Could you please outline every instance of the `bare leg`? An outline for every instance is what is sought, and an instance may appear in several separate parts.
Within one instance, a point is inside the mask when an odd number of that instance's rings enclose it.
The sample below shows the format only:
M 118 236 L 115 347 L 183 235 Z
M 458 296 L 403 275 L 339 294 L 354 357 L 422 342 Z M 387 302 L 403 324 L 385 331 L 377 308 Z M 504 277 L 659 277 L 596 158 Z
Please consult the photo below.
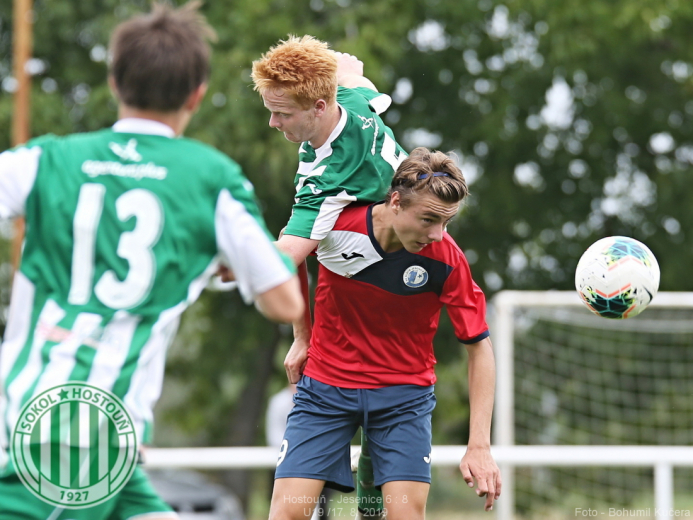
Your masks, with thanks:
M 356 520 L 386 520 L 385 514 L 385 510 L 381 510 L 382 514 L 379 514 L 371 516 L 364 516 L 364 514 L 360 511 L 358 511 L 356 518 Z
M 299 520 L 310 519 L 316 505 L 325 506 L 318 503 L 319 496 L 324 486 L 324 481 L 320 480 L 300 478 L 280 478 L 275 480 L 274 485 L 269 517 L 270 520 Z
M 384 497 L 384 506 L 387 520 L 424 520 L 427 498 L 430 487 L 428 483 L 412 481 L 394 481 L 383 484 L 382 489 Z

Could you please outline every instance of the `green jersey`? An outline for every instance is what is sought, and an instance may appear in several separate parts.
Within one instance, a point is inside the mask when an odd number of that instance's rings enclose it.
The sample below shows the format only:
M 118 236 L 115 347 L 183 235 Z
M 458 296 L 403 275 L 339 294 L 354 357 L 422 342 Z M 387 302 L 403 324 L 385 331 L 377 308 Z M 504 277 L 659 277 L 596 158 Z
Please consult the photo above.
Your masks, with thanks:
M 392 100 L 388 96 L 364 87 L 350 89 L 339 87 L 336 98 L 342 114 L 339 122 L 325 143 L 315 150 L 308 142 L 303 142 L 299 150 L 299 168 L 295 179 L 296 195 L 291 217 L 283 233 L 321 241 L 333 227 L 343 208 L 353 201 L 374 202 L 382 199 L 388 190 L 394 172 L 407 155 L 396 142 L 391 129 L 386 126 L 379 115 L 386 110 Z
M 181 312 L 197 298 L 221 262 L 232 268 L 246 302 L 293 277 L 294 266 L 276 250 L 256 205 L 252 186 L 235 162 L 214 149 L 193 140 L 173 138 L 173 131 L 161 123 L 140 119 L 122 119 L 111 129 L 59 138 L 47 136 L 0 155 L 0 217 L 25 215 L 26 234 L 20 271 L 15 276 L 8 323 L 0 355 L 0 379 L 3 391 L 0 408 L 4 410 L 4 434 L 11 434 L 23 405 L 32 397 L 49 388 L 70 381 L 84 381 L 109 391 L 123 400 L 133 418 L 140 441 L 149 441 L 153 406 L 160 395 L 166 350 L 174 335 Z

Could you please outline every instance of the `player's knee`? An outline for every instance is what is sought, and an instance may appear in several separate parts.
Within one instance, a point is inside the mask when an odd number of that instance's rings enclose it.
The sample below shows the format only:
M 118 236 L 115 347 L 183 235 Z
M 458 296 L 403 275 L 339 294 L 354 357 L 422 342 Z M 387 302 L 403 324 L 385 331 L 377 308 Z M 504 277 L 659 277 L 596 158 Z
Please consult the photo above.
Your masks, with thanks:
M 288 508 L 279 507 L 277 508 L 271 508 L 269 516 L 269 520 L 302 520 L 306 519 L 311 518 L 312 512 L 312 508 L 306 508 L 305 511 Z
M 278 495 L 274 494 L 269 514 L 269 520 L 302 520 L 311 518 L 315 504 L 306 500 L 302 501 L 295 500 L 291 500 L 289 496 L 285 495 Z
M 386 506 L 386 520 L 425 520 L 425 503 L 411 503 L 406 504 L 390 504 Z

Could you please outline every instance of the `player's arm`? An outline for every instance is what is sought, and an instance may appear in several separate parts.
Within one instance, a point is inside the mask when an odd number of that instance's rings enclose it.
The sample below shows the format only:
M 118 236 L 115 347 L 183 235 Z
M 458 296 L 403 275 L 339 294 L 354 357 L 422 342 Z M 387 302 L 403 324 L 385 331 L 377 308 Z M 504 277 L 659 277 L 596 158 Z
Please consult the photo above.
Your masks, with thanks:
M 337 68 L 337 75 L 338 85 L 344 87 L 348 88 L 365 87 L 378 92 L 377 88 L 368 78 L 364 76 L 363 69 L 363 62 L 353 55 L 337 52 L 338 67 Z
M 232 183 L 231 190 L 223 189 L 219 194 L 215 214 L 215 225 L 218 249 L 221 255 L 222 263 L 230 268 L 236 279 L 239 290 L 246 303 L 255 301 L 258 308 L 267 318 L 277 321 L 289 322 L 299 319 L 303 311 L 303 304 L 293 262 L 276 248 L 255 203 L 252 187 L 249 183 Z
M 300 318 L 292 322 L 294 335 L 294 341 L 285 359 L 284 364 L 289 383 L 297 383 L 307 361 L 311 335 L 311 319 L 309 303 L 309 291 L 305 259 L 318 245 L 319 241 L 291 235 L 282 235 L 277 243 L 277 247 L 294 261 L 299 270 L 299 278 L 304 301 L 304 312 Z
M 256 298 L 256 306 L 261 313 L 271 320 L 283 322 L 289 322 L 294 320 L 303 313 L 303 303 L 300 293 L 298 278 L 295 276 L 288 280 L 260 294 Z
M 282 235 L 276 243 L 277 247 L 285 254 L 291 258 L 296 266 L 300 265 L 305 261 L 309 254 L 317 248 L 320 241 L 292 235 Z
M 307 363 L 312 331 L 312 320 L 310 308 L 310 296 L 307 273 L 307 266 L 304 261 L 298 268 L 299 276 L 299 282 L 304 304 L 304 310 L 303 314 L 299 319 L 292 321 L 294 340 L 284 360 L 284 365 L 288 381 L 291 385 L 298 383 Z
M 310 178 L 310 186 L 305 186 L 297 193 L 299 201 L 293 207 L 292 215 L 283 234 L 277 244 L 278 248 L 294 260 L 295 265 L 301 266 L 306 258 L 333 227 L 343 208 L 357 197 L 348 195 L 340 188 L 338 183 L 330 174 L 325 174 Z M 285 367 L 289 383 L 297 383 L 307 361 L 311 332 L 311 323 L 308 304 L 309 298 L 305 297 L 306 311 L 302 318 L 293 322 L 295 340 L 285 359 Z M 302 283 L 305 295 L 308 295 L 307 277 Z M 329 205 L 324 204 L 327 196 L 332 199 Z
M 474 479 L 477 485 L 476 495 L 486 497 L 485 509 L 490 511 L 501 490 L 501 478 L 499 469 L 492 457 L 490 449 L 490 434 L 493 409 L 495 385 L 495 361 L 486 319 L 486 304 L 484 294 L 472 278 L 469 266 L 462 252 L 458 249 L 453 261 L 454 267 L 445 283 L 440 301 L 445 305 L 454 327 L 456 336 L 465 346 L 468 353 L 468 369 L 470 412 L 470 433 L 467 450 L 460 464 L 460 470 L 469 487 L 474 487 Z
M 312 251 L 317 247 L 319 241 L 291 235 L 281 235 L 279 239 L 275 244 L 279 250 L 290 258 L 297 267 L 301 265 Z M 235 281 L 235 276 L 228 267 L 221 265 L 218 272 L 221 277 L 223 282 Z
M 494 400 L 495 378 L 495 361 L 491 341 L 487 336 L 479 342 L 465 345 L 469 357 L 468 368 L 470 411 L 470 434 L 467 451 L 460 464 L 460 469 L 465 480 L 469 486 L 473 488 L 475 478 L 477 483 L 476 492 L 478 496 L 486 496 L 485 510 L 492 510 L 494 500 L 499 498 L 501 491 L 501 480 L 500 471 L 493 458 L 490 451 L 490 434 Z

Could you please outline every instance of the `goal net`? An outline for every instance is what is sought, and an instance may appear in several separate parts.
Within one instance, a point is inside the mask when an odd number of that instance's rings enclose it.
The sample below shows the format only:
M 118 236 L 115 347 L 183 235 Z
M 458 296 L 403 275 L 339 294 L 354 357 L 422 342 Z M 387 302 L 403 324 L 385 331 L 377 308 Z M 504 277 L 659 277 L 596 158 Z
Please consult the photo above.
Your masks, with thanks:
M 583 306 L 574 292 L 502 292 L 494 299 L 496 314 L 494 332 L 499 370 L 494 442 L 501 445 L 663 445 L 676 446 L 693 445 L 693 293 L 661 293 L 643 314 L 630 320 L 609 320 L 595 316 Z M 610 508 L 647 517 L 649 507 L 654 518 L 652 467 L 516 467 L 508 481 L 516 515 L 522 518 L 575 518 L 576 508 L 591 508 L 608 513 Z M 689 468 L 674 468 L 674 507 L 693 510 L 693 471 Z

